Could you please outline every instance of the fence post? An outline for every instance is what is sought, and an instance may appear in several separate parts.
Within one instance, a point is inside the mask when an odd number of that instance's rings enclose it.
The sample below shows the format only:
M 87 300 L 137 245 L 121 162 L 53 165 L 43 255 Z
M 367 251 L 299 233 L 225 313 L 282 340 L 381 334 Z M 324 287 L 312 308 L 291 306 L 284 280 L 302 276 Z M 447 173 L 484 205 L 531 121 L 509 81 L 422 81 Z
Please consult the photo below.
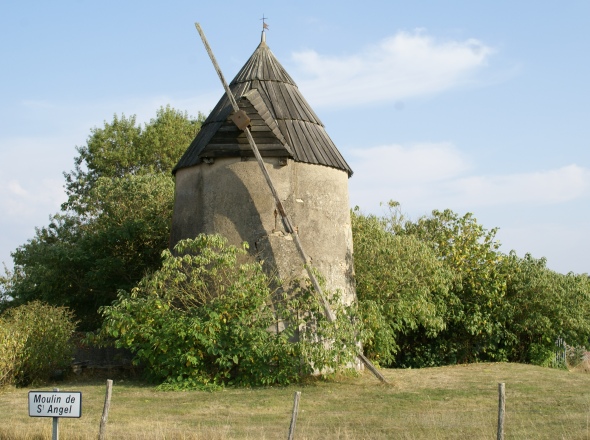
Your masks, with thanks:
M 299 400 L 300 400 L 301 392 L 297 391 L 294 396 L 294 401 L 291 421 L 289 429 L 288 440 L 293 440 L 294 438 L 294 434 L 298 412 Z
M 100 424 L 98 440 L 104 440 L 106 435 L 106 428 L 110 406 L 110 404 L 112 393 L 112 388 L 113 380 L 108 379 L 106 383 L 106 390 L 104 406 Z
M 497 440 L 504 440 L 504 427 L 505 405 L 505 383 L 499 383 L 498 386 L 499 397 L 498 410 L 498 421 L 497 436 Z

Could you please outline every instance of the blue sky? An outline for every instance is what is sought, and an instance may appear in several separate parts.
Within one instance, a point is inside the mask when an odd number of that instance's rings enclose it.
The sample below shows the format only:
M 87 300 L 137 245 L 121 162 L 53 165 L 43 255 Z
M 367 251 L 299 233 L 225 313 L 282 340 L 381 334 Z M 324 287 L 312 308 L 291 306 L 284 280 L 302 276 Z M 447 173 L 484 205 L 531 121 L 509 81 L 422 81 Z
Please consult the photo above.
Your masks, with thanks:
M 84 144 L 92 128 L 112 119 L 114 114 L 135 115 L 146 123 L 163 104 L 194 114 L 210 111 L 223 92 L 193 24 L 200 21 L 226 77 L 231 79 L 259 44 L 262 14 L 268 17 L 267 44 L 301 89 L 355 173 L 350 181 L 351 206 L 358 205 L 364 212 L 383 213 L 380 202 L 399 200 L 405 213 L 414 219 L 435 209 L 451 209 L 461 214 L 471 211 L 486 228 L 498 227 L 503 250 L 547 258 L 549 267 L 560 272 L 590 273 L 590 31 L 590 1 L 502 1 L 366 1 L 312 2 L 233 1 L 215 2 L 181 1 L 0 1 L 0 207 L 0 261 L 11 265 L 10 252 L 34 236 L 34 227 L 45 226 L 64 200 L 62 172 L 74 168 L 75 147 Z

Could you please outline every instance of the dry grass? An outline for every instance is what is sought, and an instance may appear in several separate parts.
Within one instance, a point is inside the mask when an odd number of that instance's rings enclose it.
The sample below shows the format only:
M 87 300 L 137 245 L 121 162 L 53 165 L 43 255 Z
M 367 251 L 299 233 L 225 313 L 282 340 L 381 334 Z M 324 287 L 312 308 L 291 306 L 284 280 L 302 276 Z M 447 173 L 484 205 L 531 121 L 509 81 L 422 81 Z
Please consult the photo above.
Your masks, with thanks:
M 572 371 L 584 373 L 590 373 L 590 352 L 586 352 L 584 356 L 578 364 L 572 367 L 571 368 Z
M 283 439 L 287 436 L 294 390 L 302 391 L 296 439 L 494 439 L 496 434 L 497 404 L 497 383 L 506 382 L 506 439 L 590 439 L 590 375 L 580 372 L 571 372 L 524 365 L 501 364 L 479 364 L 416 370 L 384 370 L 385 375 L 392 383 L 391 387 L 382 385 L 369 374 L 354 378 L 340 378 L 331 382 L 316 382 L 285 388 L 229 389 L 218 392 L 161 392 L 134 382 L 115 381 L 108 429 L 109 439 L 184 439 L 215 440 L 238 439 Z M 51 419 L 29 418 L 27 410 L 27 389 L 8 389 L 0 393 L 0 439 L 28 440 L 51 439 Z M 60 419 L 60 434 L 63 439 L 96 439 L 106 389 L 104 383 L 69 382 L 57 385 L 61 390 L 82 391 L 83 397 L 81 419 Z

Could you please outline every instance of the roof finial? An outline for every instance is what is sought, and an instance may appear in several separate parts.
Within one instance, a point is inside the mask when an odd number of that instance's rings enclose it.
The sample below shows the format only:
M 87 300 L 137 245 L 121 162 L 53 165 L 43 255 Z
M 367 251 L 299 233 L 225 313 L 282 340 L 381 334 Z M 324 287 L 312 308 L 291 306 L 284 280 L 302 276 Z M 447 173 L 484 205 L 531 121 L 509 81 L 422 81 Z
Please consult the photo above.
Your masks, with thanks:
M 265 31 L 269 29 L 269 27 L 267 23 L 264 21 L 269 18 L 267 17 L 265 17 L 263 13 L 263 17 L 260 19 L 263 21 L 263 25 L 261 37 L 261 43 L 265 43 L 266 42 Z

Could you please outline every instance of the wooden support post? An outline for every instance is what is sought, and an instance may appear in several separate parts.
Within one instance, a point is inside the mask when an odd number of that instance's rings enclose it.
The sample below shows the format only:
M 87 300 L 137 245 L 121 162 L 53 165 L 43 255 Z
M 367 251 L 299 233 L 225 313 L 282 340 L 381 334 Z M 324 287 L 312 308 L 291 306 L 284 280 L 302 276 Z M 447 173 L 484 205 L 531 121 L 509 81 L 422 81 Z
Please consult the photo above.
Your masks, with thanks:
M 498 410 L 498 421 L 497 436 L 497 440 L 504 440 L 504 428 L 505 406 L 505 383 L 499 383 L 498 386 L 499 399 Z
M 108 379 L 106 383 L 106 391 L 104 404 L 103 411 L 100 424 L 98 439 L 103 440 L 106 438 L 106 428 L 110 406 L 111 399 L 112 393 L 112 388 L 113 380 Z
M 292 414 L 291 422 L 290 424 L 288 436 L 288 440 L 292 440 L 294 439 L 294 435 L 296 423 L 296 421 L 298 414 L 298 409 L 301 392 L 297 391 L 294 396 L 294 400 Z
M 330 307 L 328 302 L 312 269 L 309 264 L 309 260 L 299 239 L 299 237 L 292 224 L 291 220 L 283 206 L 275 186 L 268 172 L 255 142 L 247 125 L 241 128 L 246 135 L 250 146 L 275 201 L 276 206 L 287 232 L 292 236 L 309 277 L 318 295 L 324 309 L 324 312 L 330 322 L 335 321 L 335 316 Z M 232 108 L 236 113 L 240 111 L 239 107 L 231 91 L 215 58 L 213 52 L 199 23 L 194 24 L 201 38 L 207 52 L 223 86 Z
M 381 382 L 386 384 L 388 383 L 384 376 L 380 373 L 378 369 L 365 357 L 363 353 L 359 353 L 358 357 L 374 376 L 378 378 Z
M 303 248 L 297 232 L 294 228 L 290 219 L 280 199 L 277 191 L 266 168 L 257 146 L 247 125 L 243 129 L 263 175 L 272 194 L 278 211 L 281 216 L 285 229 L 292 237 L 302 261 L 318 297 L 322 304 L 325 315 L 330 322 L 334 322 L 336 318 L 310 265 L 309 260 Z M 213 52 L 199 23 L 194 24 L 223 86 L 234 113 L 240 110 L 235 98 L 232 93 L 214 56 Z M 386 379 L 379 373 L 374 365 L 361 353 L 358 357 L 378 379 L 384 383 L 387 383 Z
M 59 440 L 59 417 L 53 417 L 52 434 L 52 440 Z M 59 392 L 59 388 L 53 388 L 54 393 L 55 392 Z

